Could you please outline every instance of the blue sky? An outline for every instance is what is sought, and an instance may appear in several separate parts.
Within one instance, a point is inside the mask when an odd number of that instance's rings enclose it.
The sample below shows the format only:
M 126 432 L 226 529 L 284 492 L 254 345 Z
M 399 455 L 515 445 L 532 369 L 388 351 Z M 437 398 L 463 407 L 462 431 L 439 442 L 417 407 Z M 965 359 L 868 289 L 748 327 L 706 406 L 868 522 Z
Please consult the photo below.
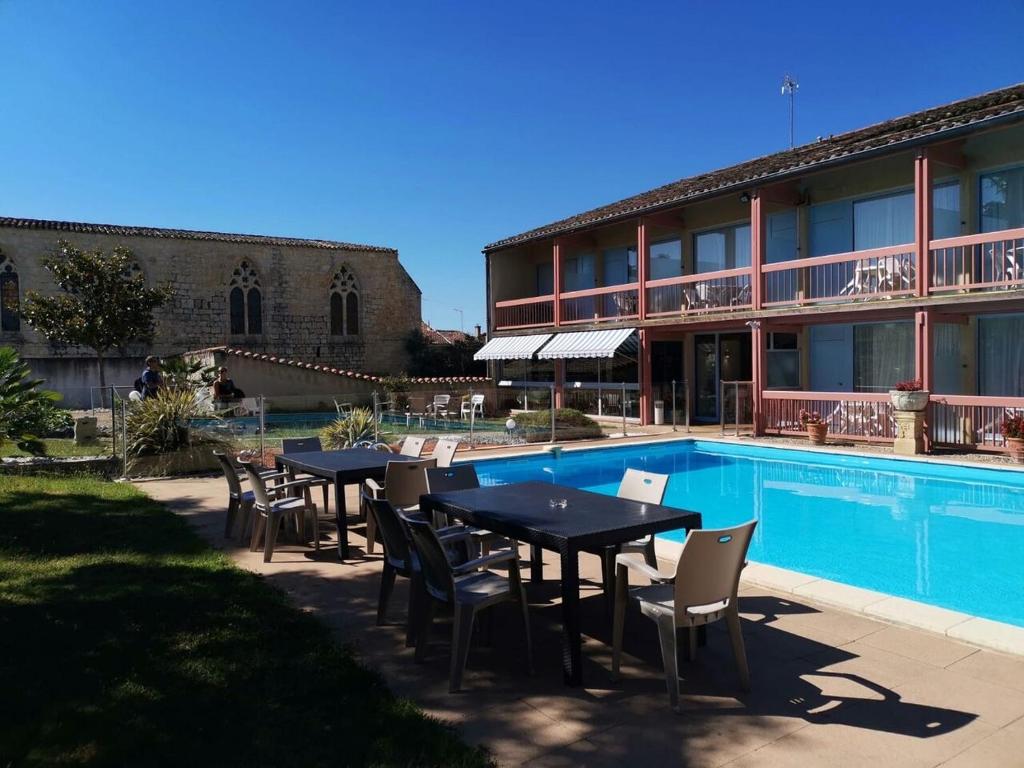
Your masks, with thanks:
M 797 141 L 805 141 L 1024 80 L 1024 2 L 989 1 L 983 5 L 943 2 L 868 3 L 554 2 L 346 2 L 35 0 L 0 0 L 0 147 L 0 215 L 328 238 L 393 246 L 423 291 L 423 317 L 439 327 L 458 327 L 460 307 L 467 328 L 484 320 L 483 244 L 697 172 L 786 148 L 789 112 L 778 85 L 787 70 L 798 77 Z

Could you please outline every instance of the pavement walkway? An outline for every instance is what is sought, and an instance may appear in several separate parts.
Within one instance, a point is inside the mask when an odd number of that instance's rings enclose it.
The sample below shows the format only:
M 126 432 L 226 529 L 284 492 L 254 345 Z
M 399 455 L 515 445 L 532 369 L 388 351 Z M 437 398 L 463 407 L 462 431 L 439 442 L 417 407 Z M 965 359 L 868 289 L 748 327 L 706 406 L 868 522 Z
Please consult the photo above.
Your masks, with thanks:
M 630 613 L 622 679 L 610 680 L 610 622 L 599 587 L 598 558 L 581 555 L 585 687 L 568 689 L 561 682 L 558 582 L 528 583 L 536 672 L 526 674 L 521 628 L 511 606 L 497 610 L 489 640 L 472 648 L 462 693 L 447 694 L 449 626 L 438 626 L 427 662 L 418 665 L 404 645 L 406 586 L 399 578 L 387 626 L 375 626 L 381 554 L 364 556 L 359 526 L 351 535 L 359 559 L 339 564 L 334 547 L 324 545 L 318 557 L 307 549 L 285 545 L 270 564 L 222 536 L 226 493 L 223 478 L 186 478 L 139 483 L 139 487 L 183 516 L 213 545 L 224 549 L 239 566 L 263 575 L 302 608 L 319 616 L 370 666 L 379 670 L 395 693 L 410 697 L 429 713 L 454 724 L 467 741 L 487 745 L 500 765 L 561 766 L 899 766 L 1000 767 L 1024 766 L 1024 658 L 986 651 L 923 631 L 910 630 L 750 585 L 742 588 L 740 602 L 753 686 L 750 695 L 738 692 L 727 634 L 720 623 L 709 630 L 708 643 L 694 662 L 681 662 L 684 712 L 676 714 L 668 708 L 654 624 Z M 553 580 L 558 570 L 553 558 L 546 571 Z

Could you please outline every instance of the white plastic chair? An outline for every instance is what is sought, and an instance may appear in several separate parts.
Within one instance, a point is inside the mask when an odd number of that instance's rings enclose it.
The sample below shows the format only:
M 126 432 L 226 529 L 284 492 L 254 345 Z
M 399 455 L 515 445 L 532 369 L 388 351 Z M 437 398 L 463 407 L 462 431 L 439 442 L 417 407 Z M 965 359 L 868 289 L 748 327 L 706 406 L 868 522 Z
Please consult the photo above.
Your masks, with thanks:
M 249 461 L 242 461 L 254 495 L 253 509 L 258 515 L 253 526 L 250 551 L 256 551 L 262 536 L 264 543 L 264 562 L 271 561 L 281 523 L 290 518 L 294 518 L 296 531 L 302 538 L 306 513 L 312 512 L 314 548 L 318 553 L 320 548 L 319 523 L 315 506 L 311 501 L 309 480 L 290 480 L 286 482 L 278 482 L 269 489 L 265 481 L 287 479 L 287 472 L 269 474 L 261 472 Z M 280 495 L 293 489 L 303 492 L 301 497 L 284 496 Z
M 745 691 L 750 689 L 749 670 L 741 630 L 737 596 L 739 580 L 756 522 L 751 521 L 729 529 L 690 531 L 684 543 L 674 575 L 663 573 L 637 560 L 621 555 L 616 558 L 616 594 L 613 627 L 612 675 L 617 678 L 619 674 L 627 599 L 638 602 L 642 615 L 657 622 L 667 687 L 671 706 L 677 709 L 679 698 L 676 637 L 678 628 L 689 629 L 690 659 L 696 656 L 696 628 L 725 618 L 727 622 L 741 687 Z M 631 568 L 650 578 L 651 585 L 629 589 L 627 573 Z
M 426 437 L 414 436 L 407 436 L 403 442 L 400 451 L 400 455 L 410 457 L 417 458 L 421 457 L 424 447 L 426 441 Z
M 450 467 L 454 458 L 460 442 L 457 438 L 444 438 L 438 440 L 431 455 L 436 461 L 438 467 L 445 468 Z
M 485 395 L 481 394 L 475 394 L 466 399 L 462 399 L 460 410 L 460 418 L 465 419 L 474 414 L 476 418 L 484 418 L 484 409 Z
M 427 407 L 434 417 L 442 417 L 447 419 L 448 415 L 448 407 L 451 399 L 451 395 L 445 394 L 438 394 L 433 397 L 433 402 Z
M 367 480 L 365 486 L 369 499 L 386 499 L 398 511 L 419 511 L 419 497 L 428 492 L 425 471 L 436 466 L 436 461 L 433 457 L 414 461 L 389 461 L 386 467 L 384 484 L 381 485 L 371 478 Z M 372 514 L 368 514 L 366 524 L 367 553 L 374 553 L 375 547 L 377 522 Z

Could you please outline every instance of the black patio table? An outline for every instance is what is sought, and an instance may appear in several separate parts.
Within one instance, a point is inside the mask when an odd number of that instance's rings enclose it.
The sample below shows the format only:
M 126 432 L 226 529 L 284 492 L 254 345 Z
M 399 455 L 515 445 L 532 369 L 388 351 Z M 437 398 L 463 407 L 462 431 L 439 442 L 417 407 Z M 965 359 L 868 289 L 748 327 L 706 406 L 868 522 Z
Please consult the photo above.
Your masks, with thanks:
M 348 484 L 361 484 L 368 479 L 383 480 L 388 463 L 394 461 L 414 461 L 418 458 L 362 448 L 333 451 L 303 452 L 276 455 L 275 462 L 278 468 L 286 466 L 300 472 L 329 480 L 334 483 L 334 498 L 338 537 L 339 556 L 343 560 L 349 559 L 348 528 L 344 486 Z
M 468 523 L 533 546 L 557 552 L 561 559 L 561 588 L 563 619 L 563 671 L 567 685 L 582 684 L 578 554 L 582 550 L 622 544 L 650 534 L 680 529 L 698 529 L 702 526 L 701 514 L 665 506 L 648 504 L 554 484 L 534 481 L 421 496 L 420 508 L 424 513 L 439 512 L 451 515 Z M 531 557 L 533 578 L 538 580 L 540 573 L 539 557 Z M 566 507 L 552 506 L 551 501 L 565 499 Z

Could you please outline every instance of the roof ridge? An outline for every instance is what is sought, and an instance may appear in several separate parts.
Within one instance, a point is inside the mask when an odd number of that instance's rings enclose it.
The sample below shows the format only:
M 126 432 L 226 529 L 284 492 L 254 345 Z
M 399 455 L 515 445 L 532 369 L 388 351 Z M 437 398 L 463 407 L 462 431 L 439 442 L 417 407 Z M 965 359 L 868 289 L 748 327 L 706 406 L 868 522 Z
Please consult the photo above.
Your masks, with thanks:
M 162 237 L 172 239 L 188 239 L 204 241 L 239 242 L 257 244 L 296 246 L 333 250 L 346 250 L 397 253 L 396 249 L 383 246 L 351 243 L 322 239 L 199 230 L 132 225 L 126 225 L 12 217 L 0 217 L 0 226 L 23 229 L 43 229 L 90 234 L 154 237 Z
M 769 178 L 788 175 L 859 153 L 910 142 L 954 128 L 1013 113 L 1024 113 L 1024 81 L 1013 85 L 891 118 L 815 141 L 682 178 L 595 208 L 590 209 L 488 244 L 483 250 L 488 252 L 665 207 Z
M 189 351 L 182 353 L 182 355 L 196 355 L 204 353 L 218 352 L 264 362 L 268 362 L 356 379 L 379 384 L 385 377 L 377 375 L 342 369 L 322 363 L 311 363 L 285 356 L 279 356 L 267 353 L 253 352 L 236 347 L 232 347 L 224 345 Z M 428 383 L 477 383 L 490 381 L 490 377 L 470 376 L 449 376 L 447 377 L 409 377 L 410 383 L 419 384 Z

